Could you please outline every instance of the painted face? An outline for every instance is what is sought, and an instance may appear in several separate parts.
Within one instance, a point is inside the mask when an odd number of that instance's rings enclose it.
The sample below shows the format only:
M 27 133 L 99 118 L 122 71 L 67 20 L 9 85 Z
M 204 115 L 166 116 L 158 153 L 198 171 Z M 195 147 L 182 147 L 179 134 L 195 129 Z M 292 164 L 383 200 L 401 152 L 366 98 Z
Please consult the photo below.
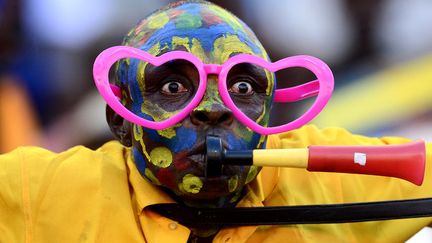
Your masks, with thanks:
M 243 186 L 253 180 L 259 171 L 258 167 L 238 166 L 224 166 L 222 176 L 215 178 L 206 178 L 204 161 L 205 139 L 208 134 L 215 134 L 221 137 L 225 148 L 232 150 L 261 148 L 265 142 L 265 137 L 255 133 L 244 126 L 234 118 L 230 110 L 223 104 L 217 89 L 217 76 L 209 74 L 206 93 L 200 103 L 188 117 L 173 127 L 158 131 L 132 124 L 133 159 L 142 175 L 153 183 L 166 188 L 186 203 L 204 205 L 221 206 L 236 202 L 240 198 Z M 251 30 L 233 15 L 215 5 L 203 3 L 184 3 L 157 12 L 144 20 L 128 33 L 124 44 L 142 49 L 156 56 L 175 50 L 189 51 L 205 63 L 221 64 L 231 57 L 241 53 L 256 55 L 268 59 L 265 51 Z M 199 82 L 198 73 L 193 65 L 185 61 L 172 61 L 157 67 L 135 59 L 128 59 L 120 62 L 117 67 L 117 80 L 123 90 L 124 103 L 136 114 L 154 120 L 161 120 L 181 110 L 193 96 L 193 92 L 197 87 Z M 251 118 L 263 125 L 267 123 L 273 88 L 273 77 L 263 70 L 247 64 L 241 64 L 233 68 L 228 75 L 228 87 L 237 105 Z

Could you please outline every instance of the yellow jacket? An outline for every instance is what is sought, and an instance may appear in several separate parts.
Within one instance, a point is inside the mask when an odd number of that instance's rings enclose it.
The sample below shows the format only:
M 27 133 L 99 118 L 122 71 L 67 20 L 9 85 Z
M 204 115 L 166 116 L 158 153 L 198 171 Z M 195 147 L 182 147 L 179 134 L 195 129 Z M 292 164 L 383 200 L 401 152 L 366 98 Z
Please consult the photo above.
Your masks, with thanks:
M 131 159 L 130 150 L 113 140 L 95 151 L 79 146 L 59 154 L 35 147 L 24 147 L 0 156 L 0 242 L 10 243 L 53 242 L 163 242 L 186 242 L 190 231 L 186 227 L 150 211 L 145 207 L 151 204 L 173 202 L 167 195 L 142 178 Z M 310 172 L 300 169 L 281 169 L 266 167 L 253 182 L 248 185 L 246 195 L 238 205 L 242 207 L 340 203 L 432 197 L 431 156 L 432 146 L 427 146 L 427 165 L 424 183 L 419 187 L 402 180 L 375 176 Z M 354 223 L 314 225 L 252 226 L 222 229 L 216 236 L 213 242 L 396 242 L 403 242 L 432 221 L 430 218 L 409 219 Z M 269 136 L 267 148 L 282 148 L 305 147 L 309 145 L 384 144 L 405 143 L 409 141 L 401 138 L 370 138 L 353 135 L 342 129 L 334 128 L 319 130 L 313 126 L 306 126 L 300 129 L 275 136 Z

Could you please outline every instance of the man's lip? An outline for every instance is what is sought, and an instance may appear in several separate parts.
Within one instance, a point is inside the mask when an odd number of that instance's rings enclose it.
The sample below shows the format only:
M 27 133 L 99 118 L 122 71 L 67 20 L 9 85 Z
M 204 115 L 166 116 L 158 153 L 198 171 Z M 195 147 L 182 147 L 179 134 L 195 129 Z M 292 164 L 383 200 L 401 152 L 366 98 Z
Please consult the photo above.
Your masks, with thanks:
M 206 154 L 206 142 L 201 142 L 203 143 L 200 143 L 196 146 L 193 147 L 187 155 L 187 157 L 194 155 L 201 154 L 207 155 Z M 228 150 L 229 148 L 228 143 L 222 140 L 222 144 L 223 148 Z

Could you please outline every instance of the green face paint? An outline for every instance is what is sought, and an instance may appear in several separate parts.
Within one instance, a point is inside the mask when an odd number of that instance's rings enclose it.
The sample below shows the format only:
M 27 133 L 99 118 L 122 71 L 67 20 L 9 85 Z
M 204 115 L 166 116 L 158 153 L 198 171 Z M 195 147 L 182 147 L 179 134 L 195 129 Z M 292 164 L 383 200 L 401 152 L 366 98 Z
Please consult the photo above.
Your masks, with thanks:
M 193 14 L 185 13 L 176 18 L 175 23 L 176 28 L 181 29 L 193 29 L 198 28 L 202 26 L 202 21 L 201 23 L 202 18 L 200 16 Z

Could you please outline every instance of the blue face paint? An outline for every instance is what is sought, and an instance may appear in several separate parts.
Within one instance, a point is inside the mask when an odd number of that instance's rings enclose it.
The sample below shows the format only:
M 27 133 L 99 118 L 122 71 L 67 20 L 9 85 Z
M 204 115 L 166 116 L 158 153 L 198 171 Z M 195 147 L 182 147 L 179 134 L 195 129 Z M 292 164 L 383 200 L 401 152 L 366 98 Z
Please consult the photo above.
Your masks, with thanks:
M 157 131 L 150 129 L 144 127 L 144 130 L 149 139 L 157 143 L 162 144 L 169 148 L 172 152 L 176 153 L 184 151 L 189 151 L 197 142 L 197 132 L 193 129 L 189 129 L 184 127 L 180 127 L 176 129 L 176 136 L 172 138 L 168 138 L 161 136 Z
M 146 162 L 143 156 L 141 151 L 138 148 L 134 147 L 132 148 L 132 152 L 136 166 L 140 173 L 143 175 L 145 174 Z

